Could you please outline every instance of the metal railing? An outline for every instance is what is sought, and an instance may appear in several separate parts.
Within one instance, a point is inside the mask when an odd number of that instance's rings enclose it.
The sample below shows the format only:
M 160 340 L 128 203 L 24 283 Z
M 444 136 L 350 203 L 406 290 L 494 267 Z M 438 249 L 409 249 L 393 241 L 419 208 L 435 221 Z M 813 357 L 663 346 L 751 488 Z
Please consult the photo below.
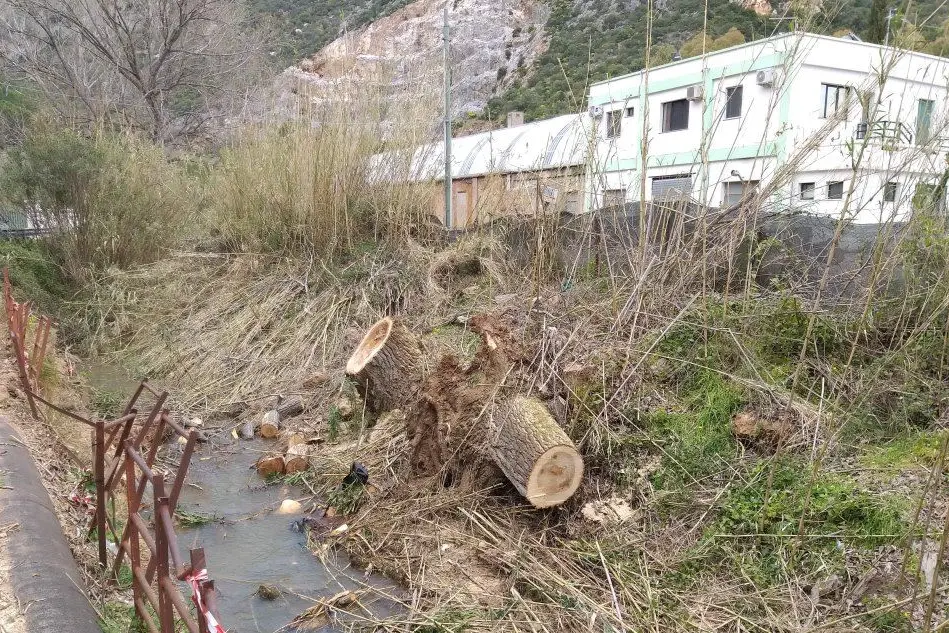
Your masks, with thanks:
M 912 145 L 915 137 L 911 127 L 900 121 L 879 120 L 881 121 L 866 122 L 858 123 L 855 132 L 856 139 L 861 140 L 866 138 L 873 139 L 878 139 L 886 143 L 893 143 L 901 145 Z
M 166 406 L 168 392 L 155 390 L 145 379 L 141 381 L 118 417 L 112 420 L 88 419 L 57 405 L 40 395 L 39 378 L 45 359 L 52 323 L 49 317 L 33 313 L 29 303 L 18 303 L 13 299 L 8 270 L 3 269 L 4 301 L 10 338 L 18 368 L 21 387 L 27 398 L 34 419 L 41 419 L 36 402 L 91 428 L 93 449 L 94 509 L 88 528 L 89 536 L 95 531 L 100 566 L 104 569 L 109 567 L 108 535 L 117 545 L 111 571 L 112 580 L 118 580 L 126 555 L 131 569 L 133 598 L 137 615 L 151 633 L 176 633 L 176 621 L 183 623 L 190 633 L 216 633 L 224 628 L 213 628 L 215 607 L 214 582 L 207 579 L 204 549 L 190 550 L 190 565 L 183 564 L 178 548 L 173 518 L 198 437 L 196 430 L 187 430 L 174 421 Z M 167 473 L 153 468 L 166 428 L 185 441 L 176 472 Z M 116 487 L 124 477 L 127 515 L 123 524 L 114 516 Z M 193 616 L 175 583 L 176 579 L 190 582 L 198 615 Z M 153 492 L 151 526 L 141 513 L 143 497 L 149 484 Z M 143 419 L 136 408 L 145 391 L 153 396 L 154 402 Z M 34 315 L 38 324 L 34 334 L 33 354 L 27 355 L 25 351 L 30 322 Z M 143 565 L 140 547 L 143 543 L 150 553 L 147 564 Z M 171 490 L 165 494 L 166 477 L 173 473 Z M 158 616 L 158 624 L 153 621 L 149 605 Z M 147 453 L 142 453 L 143 445 L 148 445 Z

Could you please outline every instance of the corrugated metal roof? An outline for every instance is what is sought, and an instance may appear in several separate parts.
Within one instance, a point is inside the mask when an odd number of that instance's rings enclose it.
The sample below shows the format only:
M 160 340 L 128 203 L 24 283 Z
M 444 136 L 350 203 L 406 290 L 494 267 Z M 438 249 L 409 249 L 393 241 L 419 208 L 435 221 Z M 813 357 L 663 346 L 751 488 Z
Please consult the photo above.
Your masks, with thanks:
M 583 165 L 586 161 L 587 148 L 589 143 L 588 134 L 591 127 L 589 117 L 585 114 L 573 114 L 534 122 L 511 128 L 507 128 L 452 139 L 452 177 L 457 178 L 466 178 L 491 174 L 498 174 L 541 170 Z M 440 180 L 444 175 L 444 143 L 436 143 L 418 148 L 414 153 L 412 171 L 414 178 Z

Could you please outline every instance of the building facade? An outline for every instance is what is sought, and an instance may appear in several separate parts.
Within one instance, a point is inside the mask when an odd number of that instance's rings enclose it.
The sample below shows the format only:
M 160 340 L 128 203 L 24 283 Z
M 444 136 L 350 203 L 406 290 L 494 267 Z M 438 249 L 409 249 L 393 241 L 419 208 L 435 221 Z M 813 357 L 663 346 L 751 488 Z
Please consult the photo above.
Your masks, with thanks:
M 554 212 L 581 213 L 584 209 L 587 148 L 593 136 L 587 114 L 576 114 L 523 124 L 523 118 L 509 117 L 508 128 L 453 138 L 451 147 L 452 205 L 448 226 L 453 229 L 463 229 L 498 217 L 516 215 L 529 216 Z M 444 183 L 444 147 L 442 142 L 418 148 L 412 159 L 412 180 Z M 431 213 L 444 222 L 445 214 L 444 192 L 440 186 L 432 188 L 430 207 Z
M 949 60 L 841 38 L 791 32 L 591 85 L 588 112 L 595 137 L 586 160 L 585 207 L 591 210 L 630 201 L 684 198 L 708 207 L 730 207 L 752 198 L 774 211 L 803 212 L 845 218 L 857 223 L 876 223 L 904 219 L 922 197 L 932 194 L 947 168 L 946 116 Z

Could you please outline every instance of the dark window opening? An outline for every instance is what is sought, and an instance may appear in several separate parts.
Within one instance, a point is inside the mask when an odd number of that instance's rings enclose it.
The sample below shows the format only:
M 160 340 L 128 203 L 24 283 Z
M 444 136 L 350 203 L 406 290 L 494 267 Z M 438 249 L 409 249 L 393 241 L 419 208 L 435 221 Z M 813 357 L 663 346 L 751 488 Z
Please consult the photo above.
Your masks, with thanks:
M 723 183 L 723 206 L 726 208 L 733 208 L 749 198 L 757 190 L 759 181 L 740 181 L 738 182 L 727 182 Z
M 803 200 L 813 200 L 815 191 L 815 182 L 801 182 L 800 185 L 800 198 Z
M 842 181 L 834 181 L 828 183 L 827 188 L 827 195 L 828 199 L 839 200 L 843 198 L 844 184 Z
M 830 84 L 822 84 L 823 96 L 823 105 L 822 118 L 828 118 L 833 117 L 839 114 L 842 118 L 846 119 L 847 115 L 850 89 L 845 86 Z
M 662 104 L 662 132 L 666 132 L 684 130 L 688 128 L 689 108 L 689 103 L 687 99 L 681 99 L 668 102 Z
M 884 202 L 895 202 L 897 197 L 898 183 L 893 181 L 888 181 L 890 182 L 885 183 L 883 194 L 883 198 Z
M 626 108 L 625 112 L 625 116 L 628 117 L 633 117 L 634 115 L 634 107 L 631 106 Z
M 606 127 L 607 125 L 606 136 L 608 138 L 617 138 L 621 135 L 622 127 L 622 111 L 617 110 L 607 112 Z
M 732 87 L 726 88 L 726 99 L 725 118 L 737 118 L 741 116 L 742 110 L 743 87 L 741 86 Z

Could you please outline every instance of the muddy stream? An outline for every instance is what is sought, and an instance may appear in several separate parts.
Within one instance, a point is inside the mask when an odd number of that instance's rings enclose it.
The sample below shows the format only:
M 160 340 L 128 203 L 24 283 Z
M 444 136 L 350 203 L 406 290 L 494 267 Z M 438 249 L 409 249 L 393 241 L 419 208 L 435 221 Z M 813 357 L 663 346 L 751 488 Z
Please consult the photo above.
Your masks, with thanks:
M 179 512 L 195 513 L 212 519 L 208 523 L 193 527 L 178 526 L 179 547 L 186 558 L 189 548 L 203 547 L 207 556 L 209 573 L 218 591 L 218 606 L 222 622 L 230 633 L 267 633 L 296 630 L 290 624 L 294 617 L 315 604 L 321 598 L 327 598 L 346 590 L 372 589 L 360 593 L 358 605 L 349 609 L 380 617 L 397 612 L 396 604 L 382 596 L 399 596 L 399 588 L 383 577 L 369 576 L 350 566 L 344 554 L 330 550 L 323 555 L 324 563 L 306 547 L 307 534 L 298 527 L 303 514 L 285 515 L 275 512 L 285 498 L 299 500 L 305 511 L 312 506 L 311 493 L 304 488 L 283 483 L 267 484 L 256 472 L 254 465 L 259 454 L 269 448 L 271 441 L 259 439 L 247 441 L 232 439 L 229 429 L 208 430 L 209 442 L 199 445 L 193 457 L 178 505 Z M 114 368 L 95 366 L 88 373 L 92 388 L 130 393 L 137 383 L 126 378 Z M 277 587 L 282 593 L 277 599 L 267 600 L 256 595 L 261 584 Z M 176 462 L 182 447 L 172 442 L 163 449 L 165 459 Z M 327 627 L 306 630 L 331 631 L 340 629 Z

